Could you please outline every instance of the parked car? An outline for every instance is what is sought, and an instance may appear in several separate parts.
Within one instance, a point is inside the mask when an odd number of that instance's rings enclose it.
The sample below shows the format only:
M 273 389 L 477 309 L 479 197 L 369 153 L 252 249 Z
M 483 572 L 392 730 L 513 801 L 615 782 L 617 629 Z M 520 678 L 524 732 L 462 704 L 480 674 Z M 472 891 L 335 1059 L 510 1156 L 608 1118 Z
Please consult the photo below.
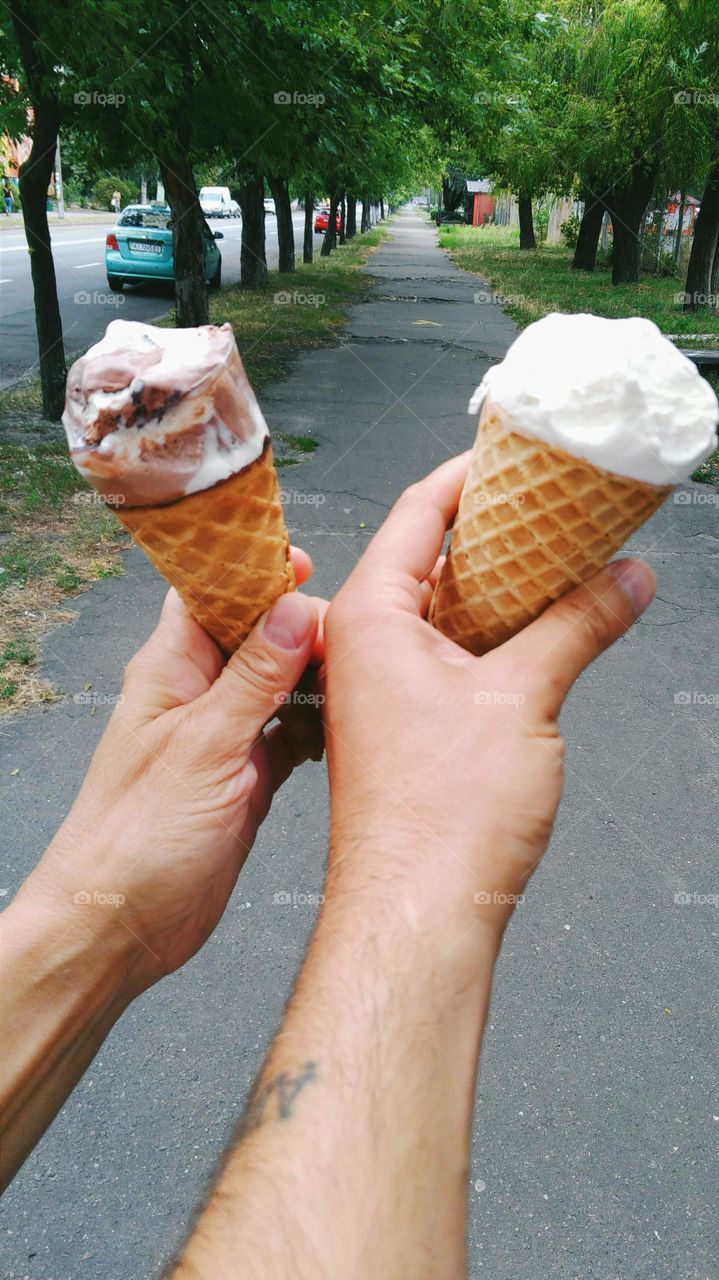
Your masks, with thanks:
M 264 207 L 265 213 L 274 216 L 276 216 L 275 204 L 273 199 L 269 198 L 264 200 Z
M 234 218 L 241 218 L 241 211 L 239 203 L 234 200 L 230 200 L 230 216 Z
M 233 217 L 231 210 L 232 201 L 228 187 L 208 187 L 201 187 L 199 195 L 199 201 L 203 214 L 207 217 Z
M 108 285 L 111 290 L 121 291 L 126 281 L 171 281 L 175 279 L 170 206 L 146 205 L 128 205 L 121 212 L 114 228 L 106 237 L 105 261 Z M 219 287 L 221 282 L 221 255 L 215 240 L 224 238 L 221 232 L 214 232 L 204 223 L 204 251 L 205 277 L 210 287 Z
M 327 230 L 329 218 L 329 208 L 320 208 L 315 215 L 314 228 L 315 233 L 323 233 Z M 339 231 L 341 224 L 341 216 L 338 208 L 336 216 L 336 230 Z

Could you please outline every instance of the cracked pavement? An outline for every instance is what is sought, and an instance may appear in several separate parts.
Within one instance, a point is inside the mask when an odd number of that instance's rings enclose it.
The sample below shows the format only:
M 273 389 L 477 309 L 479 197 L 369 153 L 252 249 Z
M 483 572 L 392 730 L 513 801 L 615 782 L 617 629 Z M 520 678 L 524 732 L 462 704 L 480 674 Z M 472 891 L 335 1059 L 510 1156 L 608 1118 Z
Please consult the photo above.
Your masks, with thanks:
M 567 788 L 552 844 L 506 934 L 485 1038 L 470 1181 L 470 1277 L 508 1280 L 716 1280 L 716 1058 L 715 1021 L 717 908 L 681 901 L 682 894 L 716 894 L 717 708 L 705 699 L 719 690 L 716 662 L 719 562 L 716 507 L 706 486 L 688 485 L 631 540 L 630 551 L 647 556 L 659 575 L 659 597 L 637 626 L 582 678 L 569 700 L 562 724 L 568 744 Z M 0 1237 L 2 1280 L 150 1280 L 175 1249 L 234 1124 L 282 1011 L 312 926 L 312 908 L 275 905 L 274 894 L 321 892 L 329 820 L 324 765 L 307 765 L 279 795 L 218 930 L 200 955 L 131 1008 L 5 1197 Z M 414 214 L 404 214 L 368 266 L 377 283 L 352 313 L 338 346 L 302 353 L 287 377 L 260 396 L 271 427 L 315 436 L 321 447 L 301 465 L 280 470 L 288 525 L 316 559 L 312 590 L 334 594 L 400 490 L 473 440 L 466 402 L 490 362 L 501 358 L 516 329 L 498 305 L 473 301 L 484 282 L 456 270 L 436 245 L 435 231 Z M 1 888 L 9 894 L 20 884 L 69 807 L 108 712 L 67 701 L 2 723 L 0 781 L 5 843 Z M 133 549 L 122 578 L 103 581 L 73 602 L 78 620 L 48 635 L 43 672 L 71 697 L 89 682 L 98 694 L 117 693 L 123 665 L 151 630 L 165 589 L 145 559 Z

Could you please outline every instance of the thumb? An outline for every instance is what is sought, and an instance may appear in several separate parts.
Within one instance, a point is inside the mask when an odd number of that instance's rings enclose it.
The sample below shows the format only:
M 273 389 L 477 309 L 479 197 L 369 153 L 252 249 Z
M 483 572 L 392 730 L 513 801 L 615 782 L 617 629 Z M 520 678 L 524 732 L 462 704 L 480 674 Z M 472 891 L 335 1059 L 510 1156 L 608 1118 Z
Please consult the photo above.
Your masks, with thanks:
M 277 713 L 287 694 L 293 690 L 310 658 L 318 624 L 317 610 L 310 600 L 296 592 L 291 592 L 279 598 L 259 621 L 241 646 L 230 659 L 207 697 L 235 722 L 232 740 L 233 752 L 249 749 L 267 722 Z
M 590 663 L 624 634 L 652 600 L 657 581 L 650 567 L 641 561 L 627 559 L 614 562 L 583 584 L 561 597 L 503 647 L 534 679 L 544 700 L 544 710 L 549 717 L 556 717 L 572 684 Z

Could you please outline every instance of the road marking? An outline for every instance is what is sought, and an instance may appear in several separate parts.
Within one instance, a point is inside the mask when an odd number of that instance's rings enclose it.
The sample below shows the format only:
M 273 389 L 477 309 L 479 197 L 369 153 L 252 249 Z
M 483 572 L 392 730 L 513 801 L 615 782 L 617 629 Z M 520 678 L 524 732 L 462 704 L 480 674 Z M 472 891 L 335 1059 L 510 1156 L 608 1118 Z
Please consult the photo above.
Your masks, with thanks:
M 90 267 L 95 267 L 101 265 L 100 261 L 97 261 L 84 264 L 75 264 L 75 269 L 82 269 Z
M 52 244 L 53 251 L 67 247 L 72 247 L 89 244 L 102 243 L 106 242 L 104 237 L 80 240 L 57 241 Z M 0 245 L 0 253 L 8 253 L 20 251 L 28 252 L 28 248 L 27 244 L 14 246 L 4 247 Z

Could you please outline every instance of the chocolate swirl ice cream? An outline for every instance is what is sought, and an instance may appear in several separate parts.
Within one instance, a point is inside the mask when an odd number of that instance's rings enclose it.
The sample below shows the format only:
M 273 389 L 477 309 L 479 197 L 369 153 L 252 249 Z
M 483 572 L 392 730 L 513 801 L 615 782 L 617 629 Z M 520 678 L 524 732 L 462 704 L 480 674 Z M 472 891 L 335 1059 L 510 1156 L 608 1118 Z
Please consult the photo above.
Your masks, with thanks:
M 73 364 L 68 375 L 66 404 L 63 419 L 73 462 L 86 479 L 113 505 L 127 507 L 167 504 L 215 485 L 253 464 L 267 447 L 269 431 L 245 373 L 230 325 L 167 330 L 139 322 L 116 320 L 109 325 L 104 338 Z

